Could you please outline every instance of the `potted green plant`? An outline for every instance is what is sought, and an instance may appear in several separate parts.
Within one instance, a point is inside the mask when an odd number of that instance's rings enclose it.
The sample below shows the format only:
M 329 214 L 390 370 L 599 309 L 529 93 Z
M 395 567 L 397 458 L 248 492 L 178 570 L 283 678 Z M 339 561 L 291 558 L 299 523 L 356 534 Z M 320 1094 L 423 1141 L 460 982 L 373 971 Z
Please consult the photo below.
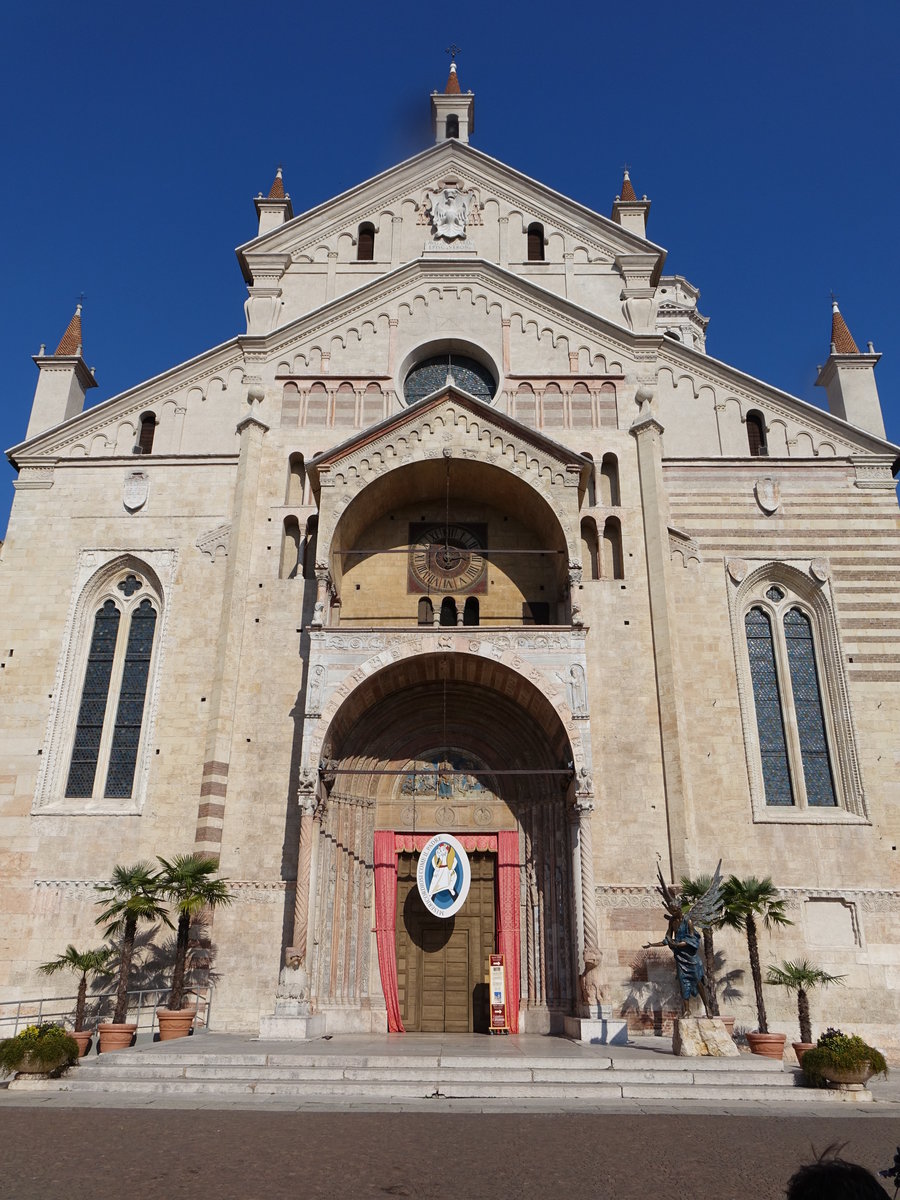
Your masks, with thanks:
M 195 1015 L 195 1008 L 184 1006 L 184 988 L 191 922 L 204 911 L 226 906 L 233 900 L 226 880 L 213 877 L 218 869 L 217 860 L 195 853 L 185 855 L 177 855 L 171 861 L 158 857 L 162 868 L 158 876 L 158 885 L 161 892 L 172 905 L 177 915 L 176 947 L 171 989 L 167 1006 L 157 1009 L 161 1041 L 189 1035 Z
M 818 987 L 826 987 L 832 984 L 840 984 L 845 976 L 834 976 L 817 967 L 805 959 L 795 962 L 783 961 L 779 966 L 769 966 L 766 981 L 769 985 L 785 987 L 789 992 L 796 991 L 800 1032 L 800 1042 L 791 1043 L 801 1067 L 804 1053 L 813 1047 L 809 1003 L 809 992 Z
M 127 991 L 134 953 L 135 939 L 139 924 L 154 921 L 161 921 L 171 928 L 172 924 L 166 911 L 164 899 L 159 889 L 157 876 L 148 862 L 140 862 L 129 867 L 116 866 L 109 883 L 97 886 L 102 895 L 98 903 L 104 907 L 96 923 L 105 925 L 107 937 L 119 935 L 121 939 L 115 1007 L 112 1022 L 99 1024 L 100 1052 L 124 1048 L 130 1045 L 137 1028 L 136 1023 L 126 1023 L 128 1004 Z
M 757 1007 L 758 1031 L 747 1034 L 747 1040 L 752 1052 L 763 1056 L 782 1059 L 786 1039 L 784 1034 L 769 1033 L 763 993 L 763 985 L 759 954 L 757 921 L 761 921 L 766 929 L 792 924 L 784 910 L 784 901 L 780 899 L 770 877 L 761 880 L 753 876 L 741 879 L 731 874 L 723 886 L 723 924 L 745 932 Z
M 807 1081 L 814 1086 L 864 1086 L 872 1076 L 887 1075 L 888 1069 L 883 1055 L 857 1035 L 846 1035 L 840 1030 L 829 1028 L 819 1038 L 815 1046 L 804 1053 L 801 1066 Z
M 79 1058 L 78 1045 L 62 1026 L 54 1023 L 44 1023 L 40 1025 L 31 1025 L 13 1037 L 0 1041 L 0 1068 L 21 1075 L 47 1077 L 60 1073 Z
M 84 1030 L 87 984 L 88 976 L 109 975 L 108 964 L 113 951 L 111 947 L 103 947 L 87 951 L 79 951 L 70 943 L 64 952 L 55 959 L 41 965 L 38 970 L 47 975 L 52 975 L 62 970 L 70 970 L 75 973 L 80 973 L 74 1017 L 72 1035 L 78 1046 L 80 1057 L 86 1055 L 93 1030 Z

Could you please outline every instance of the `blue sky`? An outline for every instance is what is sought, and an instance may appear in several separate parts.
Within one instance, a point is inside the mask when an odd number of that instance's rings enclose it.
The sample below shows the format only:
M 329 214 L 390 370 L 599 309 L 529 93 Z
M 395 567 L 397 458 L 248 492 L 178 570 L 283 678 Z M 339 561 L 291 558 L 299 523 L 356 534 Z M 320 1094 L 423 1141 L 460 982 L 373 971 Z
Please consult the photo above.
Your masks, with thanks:
M 871 339 L 884 355 L 876 373 L 890 439 L 900 441 L 900 353 L 894 295 L 900 270 L 900 244 L 894 228 L 900 173 L 896 55 L 900 37 L 900 7 L 895 0 L 733 3 L 598 5 L 559 9 L 536 4 L 461 6 L 416 3 L 264 6 L 226 0 L 127 6 L 98 0 L 81 6 L 40 1 L 6 12 L 2 79 L 6 293 L 0 336 L 7 373 L 0 423 L 4 449 L 23 439 L 37 374 L 30 357 L 44 341 L 53 350 L 83 291 L 85 355 L 100 383 L 89 398 L 98 402 L 244 330 L 244 287 L 232 249 L 256 232 L 252 196 L 267 189 L 279 161 L 298 213 L 430 145 L 429 93 L 447 78 L 446 45 L 458 41 L 461 85 L 477 94 L 475 146 L 608 216 L 626 160 L 637 190 L 652 199 L 648 235 L 668 249 L 667 271 L 682 273 L 701 289 L 710 353 L 811 402 L 825 404 L 815 370 L 827 355 L 832 288 L 859 346 Z M 0 529 L 5 528 L 14 471 L 0 465 Z

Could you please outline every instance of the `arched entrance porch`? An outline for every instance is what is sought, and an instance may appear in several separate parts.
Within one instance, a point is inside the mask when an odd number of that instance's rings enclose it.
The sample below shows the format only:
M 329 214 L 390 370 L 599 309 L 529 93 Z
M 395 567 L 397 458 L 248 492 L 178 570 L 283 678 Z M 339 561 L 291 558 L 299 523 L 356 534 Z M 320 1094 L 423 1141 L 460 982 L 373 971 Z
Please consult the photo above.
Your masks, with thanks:
M 389 950 L 405 956 L 406 994 L 397 999 L 416 1028 L 423 1025 L 409 992 L 411 978 L 426 968 L 434 990 L 448 982 L 435 977 L 435 960 L 425 958 L 450 943 L 446 933 L 413 928 L 412 909 L 396 905 L 397 883 L 426 833 L 451 832 L 470 841 L 482 876 L 480 923 L 466 932 L 482 949 L 468 949 L 468 978 L 446 985 L 474 996 L 467 1020 L 477 1026 L 474 997 L 483 947 L 515 932 L 520 1008 L 529 1032 L 561 1028 L 564 1016 L 574 1012 L 583 942 L 581 853 L 586 827 L 574 782 L 574 752 L 562 717 L 539 688 L 507 664 L 480 655 L 436 650 L 395 661 L 363 677 L 333 714 L 322 739 L 322 761 L 315 799 L 308 804 L 301 841 L 299 897 L 304 893 L 304 841 L 309 869 L 306 912 L 298 899 L 298 923 L 307 923 L 312 1001 L 333 1028 L 386 1028 L 393 1003 Z M 386 909 L 376 892 L 375 874 L 390 867 L 393 905 Z M 496 888 L 493 914 L 486 916 L 489 887 Z M 585 864 L 593 891 L 591 854 L 586 846 Z M 508 870 L 504 900 L 498 879 Z M 385 928 L 385 912 L 390 911 L 394 928 Z M 417 983 L 419 1011 L 426 997 Z

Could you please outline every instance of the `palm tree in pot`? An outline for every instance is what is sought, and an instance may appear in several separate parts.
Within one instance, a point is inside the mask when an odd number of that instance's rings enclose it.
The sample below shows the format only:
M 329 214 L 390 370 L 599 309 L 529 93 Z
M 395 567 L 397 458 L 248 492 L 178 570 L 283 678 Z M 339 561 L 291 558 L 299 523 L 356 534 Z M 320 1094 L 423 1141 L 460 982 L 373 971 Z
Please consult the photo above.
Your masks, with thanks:
M 782 1058 L 785 1035 L 769 1033 L 763 992 L 763 984 L 758 945 L 758 921 L 768 930 L 776 926 L 785 926 L 793 923 L 785 912 L 785 903 L 780 897 L 769 876 L 762 879 L 752 876 L 741 879 L 731 874 L 723 886 L 723 924 L 745 932 L 757 1007 L 758 1032 L 747 1035 L 751 1050 L 769 1057 Z
M 177 855 L 170 861 L 160 857 L 159 887 L 177 914 L 176 948 L 171 990 L 167 1007 L 157 1010 L 161 1040 L 188 1035 L 196 1012 L 193 1008 L 184 1009 L 184 989 L 191 923 L 205 910 L 212 910 L 229 905 L 233 899 L 226 880 L 214 877 L 219 865 L 216 860 L 197 853 Z
M 86 1054 L 92 1031 L 84 1031 L 84 1025 L 88 977 L 109 974 L 108 964 L 113 952 L 112 947 L 103 947 L 86 951 L 78 951 L 74 945 L 69 944 L 63 953 L 55 959 L 40 965 L 39 970 L 49 976 L 57 973 L 62 970 L 70 970 L 76 974 L 80 973 L 73 1024 L 73 1036 L 79 1048 L 79 1056 Z
M 832 984 L 840 984 L 845 977 L 832 975 L 817 967 L 804 958 L 798 962 L 784 961 L 778 966 L 769 966 L 766 981 L 770 985 L 785 987 L 789 992 L 796 991 L 800 1032 L 800 1043 L 793 1043 L 798 1062 L 802 1064 L 803 1053 L 813 1045 L 808 993 L 816 987 L 826 987 Z
M 160 921 L 172 928 L 159 885 L 158 876 L 148 862 L 138 862 L 132 866 L 115 866 L 110 882 L 97 887 L 102 896 L 98 903 L 104 907 L 95 923 L 105 925 L 107 937 L 117 936 L 121 938 L 115 1008 L 112 1023 L 100 1025 L 100 1049 L 115 1049 L 129 1046 L 137 1025 L 125 1023 L 128 1007 L 128 985 L 134 954 L 135 939 L 139 924 L 154 921 Z

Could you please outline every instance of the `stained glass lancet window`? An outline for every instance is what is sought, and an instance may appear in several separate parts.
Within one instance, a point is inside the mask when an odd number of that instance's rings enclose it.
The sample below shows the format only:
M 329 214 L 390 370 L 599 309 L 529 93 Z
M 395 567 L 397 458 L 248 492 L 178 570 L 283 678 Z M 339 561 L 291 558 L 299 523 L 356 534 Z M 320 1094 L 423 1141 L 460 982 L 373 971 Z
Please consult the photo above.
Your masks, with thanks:
M 120 620 L 120 611 L 110 598 L 103 605 L 95 616 L 66 790 L 66 796 L 76 798 L 92 796 Z
M 105 792 L 105 796 L 119 798 L 131 796 L 141 730 L 156 620 L 156 613 L 149 599 L 144 599 L 132 612 L 112 742 Z
M 785 732 L 784 721 L 770 618 L 762 609 L 754 607 L 746 614 L 745 625 L 760 747 L 766 801 L 767 805 L 790 806 L 794 803 Z
M 808 806 L 833 807 L 837 804 L 829 756 L 818 675 L 815 658 L 812 627 L 809 619 L 800 609 L 792 608 L 784 616 L 784 629 L 790 675 L 793 702 L 796 718 Z

